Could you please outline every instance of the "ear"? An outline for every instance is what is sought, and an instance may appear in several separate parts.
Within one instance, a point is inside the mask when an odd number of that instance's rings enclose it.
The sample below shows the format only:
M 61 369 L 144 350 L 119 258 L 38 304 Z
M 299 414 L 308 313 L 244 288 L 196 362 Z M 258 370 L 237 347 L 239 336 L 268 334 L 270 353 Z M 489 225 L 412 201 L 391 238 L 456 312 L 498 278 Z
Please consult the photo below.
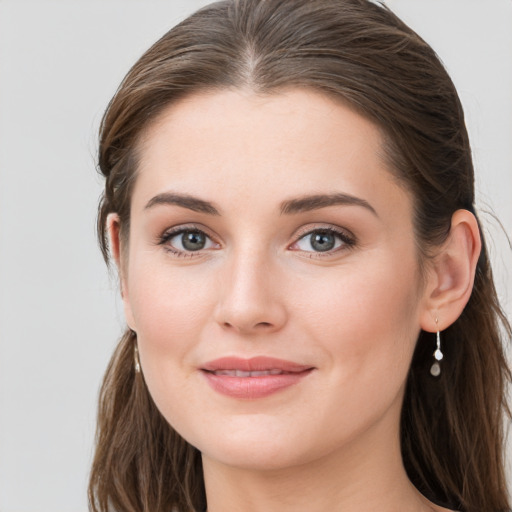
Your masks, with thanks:
M 110 213 L 107 217 L 107 230 L 109 234 L 109 244 L 111 252 L 117 268 L 120 285 L 120 291 L 124 307 L 126 321 L 130 329 L 136 331 L 136 328 L 130 304 L 126 277 L 127 269 L 127 258 L 123 257 L 123 251 L 128 249 L 121 247 L 120 230 L 120 220 L 117 213 Z
M 477 263 L 481 248 L 481 239 L 477 221 L 474 215 L 466 210 L 457 210 L 452 217 L 450 232 L 446 240 L 432 260 L 425 292 L 426 306 L 423 311 L 421 321 L 421 328 L 426 331 L 432 332 L 445 329 L 457 320 L 469 300 L 472 291 Z

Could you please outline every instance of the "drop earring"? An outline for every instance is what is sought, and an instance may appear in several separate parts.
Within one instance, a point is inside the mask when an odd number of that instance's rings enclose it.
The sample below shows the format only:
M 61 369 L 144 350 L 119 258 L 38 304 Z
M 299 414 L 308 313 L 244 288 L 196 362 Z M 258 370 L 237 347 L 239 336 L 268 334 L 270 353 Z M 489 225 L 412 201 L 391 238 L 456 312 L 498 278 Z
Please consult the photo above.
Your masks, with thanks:
M 137 342 L 136 335 L 135 331 L 132 330 L 132 334 L 135 338 L 134 343 L 134 365 L 135 373 L 140 373 L 141 371 L 140 361 L 139 356 Z
M 440 361 L 443 359 L 443 354 L 441 350 L 440 332 L 438 327 L 437 329 L 436 340 L 436 349 L 433 355 L 435 359 L 435 361 L 430 368 L 430 372 L 432 376 L 437 377 L 440 375 L 441 371 Z M 436 319 L 436 327 L 438 323 L 437 316 Z

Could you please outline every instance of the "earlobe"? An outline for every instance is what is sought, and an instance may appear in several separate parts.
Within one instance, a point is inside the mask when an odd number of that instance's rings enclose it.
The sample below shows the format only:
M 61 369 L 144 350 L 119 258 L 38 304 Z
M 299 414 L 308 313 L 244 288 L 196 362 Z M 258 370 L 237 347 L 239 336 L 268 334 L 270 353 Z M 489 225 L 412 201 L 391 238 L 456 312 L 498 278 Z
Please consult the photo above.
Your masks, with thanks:
M 126 320 L 129 327 L 134 331 L 136 331 L 133 317 L 128 297 L 127 283 L 125 273 L 126 270 L 123 262 L 120 235 L 120 220 L 117 213 L 110 213 L 107 217 L 107 230 L 109 234 L 109 244 L 111 253 L 116 265 L 118 272 L 120 287 L 120 291 L 123 302 Z
M 107 231 L 109 235 L 109 245 L 112 256 L 114 259 L 119 272 L 120 268 L 120 222 L 119 217 L 117 213 L 110 213 L 107 217 Z
M 452 217 L 450 232 L 447 239 L 431 262 L 431 267 L 426 292 L 426 303 L 425 313 L 422 319 L 422 329 L 434 333 L 439 328 L 443 330 L 456 321 L 462 312 L 468 301 L 472 291 L 477 263 L 481 248 L 481 239 L 477 221 L 474 215 L 466 210 L 457 210 Z M 439 327 L 435 322 L 435 318 L 439 318 Z

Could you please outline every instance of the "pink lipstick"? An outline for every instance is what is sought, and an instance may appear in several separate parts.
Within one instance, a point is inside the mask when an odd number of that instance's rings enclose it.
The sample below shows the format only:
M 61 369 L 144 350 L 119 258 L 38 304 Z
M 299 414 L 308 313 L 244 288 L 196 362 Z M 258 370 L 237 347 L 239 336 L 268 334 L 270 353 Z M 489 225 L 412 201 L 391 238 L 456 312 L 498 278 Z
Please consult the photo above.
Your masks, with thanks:
M 247 399 L 255 399 L 265 397 L 296 384 L 312 372 L 314 366 L 302 365 L 289 361 L 261 356 L 248 359 L 233 357 L 225 357 L 208 362 L 200 368 L 208 383 L 215 391 L 234 398 Z

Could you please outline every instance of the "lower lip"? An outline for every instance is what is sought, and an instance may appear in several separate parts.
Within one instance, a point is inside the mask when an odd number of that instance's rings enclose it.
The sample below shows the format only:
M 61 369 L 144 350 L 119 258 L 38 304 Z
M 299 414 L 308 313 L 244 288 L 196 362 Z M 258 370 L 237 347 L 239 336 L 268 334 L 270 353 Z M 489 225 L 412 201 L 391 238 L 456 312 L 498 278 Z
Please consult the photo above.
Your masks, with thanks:
M 266 397 L 299 383 L 300 381 L 311 373 L 312 368 L 304 371 L 274 375 L 269 375 L 253 377 L 235 377 L 223 375 L 217 375 L 211 372 L 205 371 L 202 372 L 210 386 L 216 391 L 222 394 L 233 398 L 244 399 L 256 399 Z

